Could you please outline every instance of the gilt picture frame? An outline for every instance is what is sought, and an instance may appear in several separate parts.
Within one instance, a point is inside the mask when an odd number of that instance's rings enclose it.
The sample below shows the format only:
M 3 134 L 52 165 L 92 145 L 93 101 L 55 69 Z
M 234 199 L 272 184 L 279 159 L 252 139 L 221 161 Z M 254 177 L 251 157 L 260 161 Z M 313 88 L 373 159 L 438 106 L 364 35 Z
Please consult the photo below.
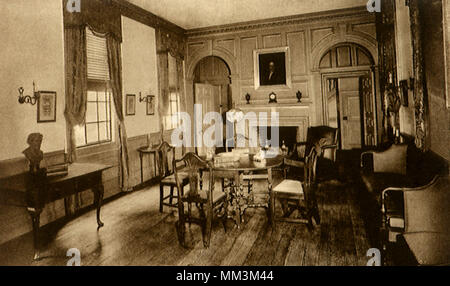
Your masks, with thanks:
M 278 48 L 258 49 L 254 51 L 254 82 L 255 90 L 263 89 L 267 90 L 286 89 L 291 88 L 291 79 L 290 56 L 290 52 L 289 47 L 280 47 Z
M 56 107 L 57 93 L 53 91 L 40 91 L 38 92 L 37 93 L 38 97 L 37 116 L 37 122 L 39 123 L 52 122 L 56 122 Z

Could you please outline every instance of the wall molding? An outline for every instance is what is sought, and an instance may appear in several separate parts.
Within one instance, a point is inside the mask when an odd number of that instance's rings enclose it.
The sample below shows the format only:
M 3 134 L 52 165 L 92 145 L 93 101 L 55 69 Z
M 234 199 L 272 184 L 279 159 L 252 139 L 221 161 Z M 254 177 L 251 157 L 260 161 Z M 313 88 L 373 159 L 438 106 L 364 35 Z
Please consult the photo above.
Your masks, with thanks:
M 359 7 L 343 9 L 330 11 L 297 15 L 260 20 L 223 25 L 187 30 L 185 34 L 189 37 L 205 36 L 205 35 L 229 33 L 234 33 L 243 31 L 272 28 L 280 26 L 305 24 L 309 24 L 318 22 L 334 20 L 335 21 L 341 18 L 346 19 L 350 17 L 361 17 L 367 18 L 368 9 L 364 6 Z
M 171 32 L 175 33 L 180 36 L 184 36 L 186 31 L 182 28 L 173 23 L 170 22 L 146 10 L 127 1 L 123 0 L 110 0 L 120 11 L 121 15 L 137 21 L 142 23 L 148 26 L 155 28 L 155 29 L 160 28 L 171 31 Z

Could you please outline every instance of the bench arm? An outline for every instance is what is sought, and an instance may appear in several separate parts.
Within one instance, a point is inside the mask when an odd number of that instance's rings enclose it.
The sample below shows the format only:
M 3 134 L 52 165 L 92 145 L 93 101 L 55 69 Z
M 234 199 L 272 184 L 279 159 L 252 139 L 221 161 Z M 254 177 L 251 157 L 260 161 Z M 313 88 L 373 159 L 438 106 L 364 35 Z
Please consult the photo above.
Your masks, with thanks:
M 365 161 L 364 160 L 365 157 L 368 156 L 374 156 L 372 155 L 376 152 L 374 151 L 365 151 L 367 152 L 363 152 L 360 157 L 360 166 L 361 168 L 365 168 L 366 166 L 364 164 Z

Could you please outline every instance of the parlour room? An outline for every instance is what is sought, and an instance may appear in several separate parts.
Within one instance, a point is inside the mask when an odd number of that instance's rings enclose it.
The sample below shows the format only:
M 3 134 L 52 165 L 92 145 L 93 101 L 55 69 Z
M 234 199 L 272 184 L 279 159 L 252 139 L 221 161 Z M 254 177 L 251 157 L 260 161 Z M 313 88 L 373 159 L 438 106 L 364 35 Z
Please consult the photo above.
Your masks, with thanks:
M 0 111 L 0 266 L 389 266 L 450 265 L 450 195 L 448 162 L 450 158 L 450 0 L 228 0 L 18 0 L 1 2 L 0 82 L 3 92 Z

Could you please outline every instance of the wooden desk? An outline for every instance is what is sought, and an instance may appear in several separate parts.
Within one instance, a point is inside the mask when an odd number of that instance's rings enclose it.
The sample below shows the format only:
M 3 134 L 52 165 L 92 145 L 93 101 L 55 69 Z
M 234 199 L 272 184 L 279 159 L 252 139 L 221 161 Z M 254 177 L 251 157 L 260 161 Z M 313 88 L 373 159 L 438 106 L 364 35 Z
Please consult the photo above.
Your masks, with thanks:
M 141 180 L 141 184 L 143 184 L 144 183 L 143 178 L 143 156 L 146 154 L 153 154 L 154 170 L 154 174 L 156 178 L 157 174 L 157 163 L 156 161 L 158 149 L 157 151 L 157 145 L 152 147 L 145 146 L 147 147 L 142 147 L 136 150 L 139 152 L 140 160 L 140 164 Z
M 68 174 L 64 176 L 52 177 L 47 178 L 44 173 L 33 175 L 29 173 L 24 173 L 17 175 L 0 179 L 0 204 L 25 207 L 30 215 L 32 220 L 34 246 L 35 252 L 34 257 L 35 261 L 39 259 L 39 250 L 40 246 L 39 241 L 40 215 L 45 205 L 49 203 L 89 189 L 93 190 L 94 196 L 94 203 L 97 209 L 97 223 L 99 228 L 104 225 L 100 218 L 100 213 L 104 192 L 102 180 L 102 172 L 107 169 L 111 168 L 111 166 L 96 164 L 90 164 L 74 163 L 69 166 Z

